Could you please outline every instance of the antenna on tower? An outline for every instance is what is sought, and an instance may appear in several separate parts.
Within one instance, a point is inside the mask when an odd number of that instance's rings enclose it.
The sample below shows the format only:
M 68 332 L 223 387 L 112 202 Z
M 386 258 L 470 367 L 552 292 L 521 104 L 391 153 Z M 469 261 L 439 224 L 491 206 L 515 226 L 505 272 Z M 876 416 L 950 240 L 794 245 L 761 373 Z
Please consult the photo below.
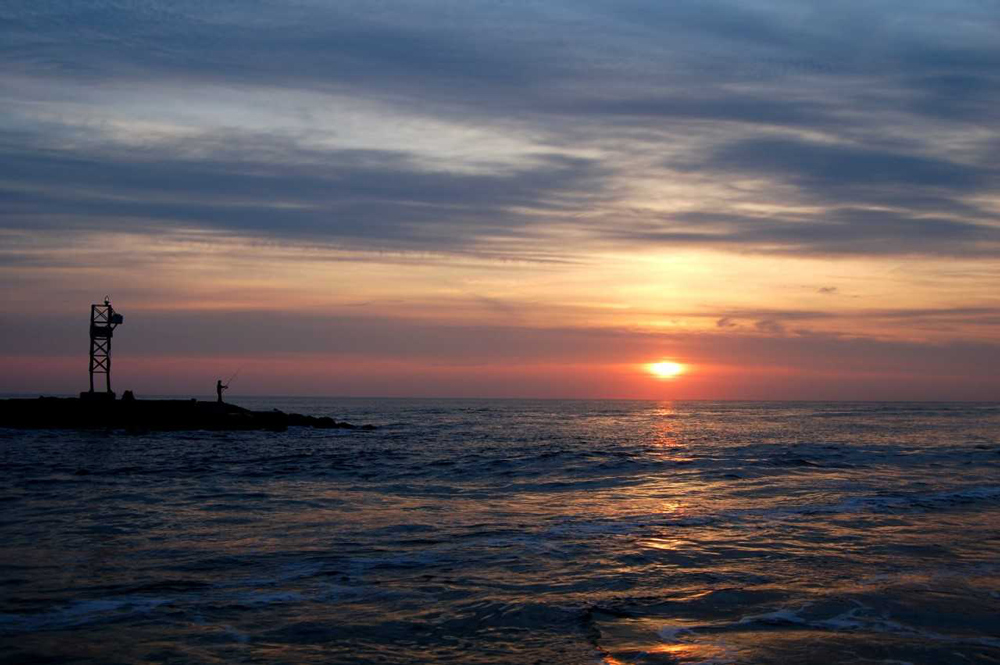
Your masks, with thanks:
M 104 374 L 106 383 L 106 396 L 112 400 L 116 396 L 111 389 L 111 341 L 114 329 L 123 322 L 123 315 L 116 313 L 111 304 L 110 296 L 105 295 L 103 304 L 92 304 L 91 309 L 90 334 L 90 355 L 89 372 L 90 386 L 89 395 L 95 396 L 94 387 L 94 374 Z

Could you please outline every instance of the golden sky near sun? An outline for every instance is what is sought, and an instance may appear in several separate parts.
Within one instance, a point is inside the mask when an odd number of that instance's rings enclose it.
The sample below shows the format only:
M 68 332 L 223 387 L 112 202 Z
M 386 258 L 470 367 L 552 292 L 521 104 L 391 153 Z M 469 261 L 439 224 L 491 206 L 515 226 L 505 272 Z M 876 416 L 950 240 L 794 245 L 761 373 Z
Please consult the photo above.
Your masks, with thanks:
M 714 332 L 724 328 L 756 330 L 762 321 L 811 332 L 925 340 L 946 339 L 990 339 L 995 330 L 987 326 L 935 319 L 933 311 L 996 306 L 999 297 L 992 288 L 998 271 L 975 261 L 915 259 L 877 260 L 745 256 L 702 250 L 616 254 L 582 247 L 564 264 L 495 260 L 473 256 L 339 251 L 321 247 L 277 245 L 217 235 L 194 234 L 154 237 L 115 234 L 92 237 L 64 250 L 73 267 L 58 271 L 59 251 L 46 250 L 46 266 L 0 269 L 15 287 L 9 294 L 11 304 L 29 311 L 60 311 L 90 297 L 94 284 L 100 284 L 133 310 L 273 310 L 297 312 L 363 312 L 370 315 L 460 323 L 487 321 L 537 327 L 609 327 L 658 332 Z M 898 314 L 914 310 L 927 311 L 927 325 L 899 328 Z M 55 297 L 38 299 L 37 289 L 58 283 L 62 285 Z M 113 267 L 103 265 L 108 254 L 119 257 Z M 66 283 L 63 274 L 80 278 Z
M 942 340 L 990 340 L 992 327 L 934 313 L 991 304 L 996 297 L 983 288 L 982 264 L 903 259 L 889 266 L 878 260 L 805 258 L 781 260 L 709 251 L 609 253 L 601 250 L 580 251 L 570 263 L 511 262 L 473 256 L 392 254 L 341 251 L 306 245 L 272 244 L 204 234 L 163 235 L 150 242 L 149 237 L 115 234 L 86 241 L 67 253 L 78 266 L 63 272 L 48 265 L 5 272 L 17 288 L 8 295 L 14 309 L 50 316 L 79 309 L 95 289 L 110 292 L 127 321 L 115 341 L 125 358 L 117 366 L 125 377 L 160 376 L 159 382 L 186 386 L 178 368 L 198 366 L 208 375 L 250 363 L 247 378 L 286 391 L 326 392 L 331 376 L 360 388 L 361 394 L 418 394 L 437 384 L 436 394 L 613 395 L 641 397 L 756 395 L 810 376 L 833 387 L 850 372 L 860 380 L 874 370 L 883 384 L 889 375 L 905 382 L 909 369 L 887 361 L 792 355 L 781 349 L 813 339 L 862 339 L 930 343 Z M 270 360 L 217 350 L 216 361 L 181 362 L 186 352 L 213 353 L 211 323 L 189 341 L 177 342 L 173 362 L 166 357 L 150 365 L 139 357 L 176 335 L 176 329 L 147 323 L 166 316 L 177 322 L 208 317 L 218 322 L 255 313 L 278 322 L 275 334 L 260 338 Z M 381 350 L 364 351 L 364 333 L 357 351 L 333 351 L 345 339 L 356 339 L 336 319 L 378 322 L 391 340 Z M 295 331 L 282 332 L 282 319 L 320 316 L 309 335 L 330 342 L 296 352 Z M 485 333 L 489 330 L 527 330 L 552 337 L 519 342 L 507 332 Z M 736 352 L 749 339 L 773 345 L 771 351 Z M 52 366 L 52 376 L 71 371 L 78 364 L 72 356 Z M 112 268 L 102 265 L 104 249 L 125 258 Z M 569 341 L 589 332 L 612 337 L 594 342 Z M 418 327 L 431 337 L 417 348 L 410 340 Z M 238 324 L 219 339 L 246 335 Z M 47 291 L 54 297 L 39 299 L 36 294 Z M 470 347 L 456 356 L 456 345 Z M 937 384 L 947 380 L 936 369 Z

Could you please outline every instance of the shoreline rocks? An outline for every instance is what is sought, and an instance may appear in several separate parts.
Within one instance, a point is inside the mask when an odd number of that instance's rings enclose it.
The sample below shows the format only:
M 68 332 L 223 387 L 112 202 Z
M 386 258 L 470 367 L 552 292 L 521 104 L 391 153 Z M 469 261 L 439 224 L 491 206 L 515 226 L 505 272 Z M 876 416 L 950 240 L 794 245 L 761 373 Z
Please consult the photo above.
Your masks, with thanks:
M 221 431 L 245 431 L 252 430 L 283 431 L 290 427 L 308 427 L 318 429 L 342 429 L 373 430 L 371 425 L 357 426 L 328 417 L 319 417 L 278 411 L 254 411 L 231 404 L 190 400 L 88 399 L 72 398 L 41 397 L 33 399 L 24 398 L 0 400 L 0 428 L 29 429 L 119 429 L 131 431 L 173 431 L 196 430 Z

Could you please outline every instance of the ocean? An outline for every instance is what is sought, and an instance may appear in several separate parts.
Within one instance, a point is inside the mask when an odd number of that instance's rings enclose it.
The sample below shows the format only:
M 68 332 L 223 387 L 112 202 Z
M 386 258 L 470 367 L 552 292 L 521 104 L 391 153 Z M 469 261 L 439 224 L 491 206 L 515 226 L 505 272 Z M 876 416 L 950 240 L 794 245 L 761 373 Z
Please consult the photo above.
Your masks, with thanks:
M 378 426 L 375 432 L 293 429 L 283 433 L 149 433 L 0 430 L 0 660 L 4 663 L 861 663 L 1000 663 L 1000 404 L 644 402 L 609 401 L 233 398 L 249 408 L 277 408 Z

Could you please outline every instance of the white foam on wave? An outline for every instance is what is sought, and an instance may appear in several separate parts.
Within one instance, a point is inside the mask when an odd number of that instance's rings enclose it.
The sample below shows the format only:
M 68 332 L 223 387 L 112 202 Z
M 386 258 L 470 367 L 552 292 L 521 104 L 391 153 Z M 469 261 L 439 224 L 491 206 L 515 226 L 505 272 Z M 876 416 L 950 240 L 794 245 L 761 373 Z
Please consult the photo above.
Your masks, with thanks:
M 819 621 L 818 624 L 834 630 L 855 630 L 860 628 L 865 624 L 856 616 L 860 612 L 862 608 L 855 608 L 825 620 Z
M 836 632 L 842 631 L 853 632 L 885 633 L 906 637 L 950 643 L 974 644 L 992 647 L 1000 647 L 1000 639 L 989 637 L 979 637 L 944 634 L 909 626 L 881 615 L 865 615 L 866 606 L 856 607 L 826 619 L 807 619 L 800 615 L 810 604 L 807 604 L 795 609 L 783 608 L 767 613 L 745 616 L 735 623 L 736 626 L 758 623 L 769 624 L 786 624 Z
M 752 623 L 785 624 L 790 624 L 803 625 L 807 623 L 798 613 L 805 607 L 794 610 L 790 609 L 779 609 L 772 612 L 742 617 L 736 624 L 741 625 Z
M 944 634 L 928 630 L 923 630 L 897 622 L 882 616 L 874 617 L 858 616 L 856 608 L 830 619 L 808 622 L 810 626 L 835 630 L 846 630 L 885 633 L 908 637 L 949 643 L 964 644 L 973 644 L 992 647 L 1000 647 L 1000 639 L 988 637 L 979 637 Z
M 658 630 L 657 632 L 660 638 L 667 642 L 679 642 L 682 635 L 692 635 L 693 633 L 692 629 L 686 626 L 672 625 L 665 625 Z

